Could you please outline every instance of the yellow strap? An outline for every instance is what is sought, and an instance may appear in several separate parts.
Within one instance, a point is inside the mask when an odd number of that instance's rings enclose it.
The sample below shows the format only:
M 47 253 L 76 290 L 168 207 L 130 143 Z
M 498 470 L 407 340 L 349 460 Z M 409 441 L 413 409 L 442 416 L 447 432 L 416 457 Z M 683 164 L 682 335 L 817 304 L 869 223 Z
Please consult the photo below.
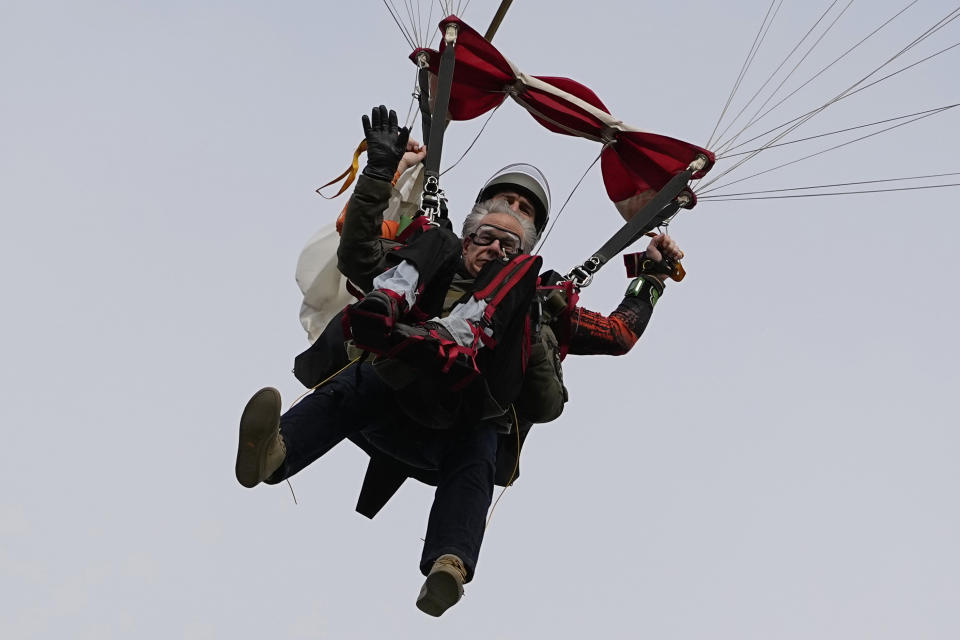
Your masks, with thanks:
M 359 166 L 359 156 L 368 149 L 365 138 L 357 147 L 354 153 L 351 165 L 340 175 L 327 183 L 316 189 L 317 193 L 326 199 L 333 199 L 344 193 L 352 184 L 356 178 Z M 332 196 L 326 196 L 322 193 L 322 189 L 335 184 L 345 179 L 344 183 L 336 194 Z

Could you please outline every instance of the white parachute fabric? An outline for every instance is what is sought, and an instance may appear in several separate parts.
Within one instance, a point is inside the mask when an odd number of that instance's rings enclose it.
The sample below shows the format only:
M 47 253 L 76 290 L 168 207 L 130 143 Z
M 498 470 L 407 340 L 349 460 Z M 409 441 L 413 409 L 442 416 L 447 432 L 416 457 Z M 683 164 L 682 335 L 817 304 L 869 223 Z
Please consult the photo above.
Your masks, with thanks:
M 338 271 L 336 254 L 340 238 L 334 223 L 329 223 L 316 232 L 309 240 L 298 258 L 295 276 L 303 297 L 300 313 L 300 321 L 308 335 L 308 340 L 312 344 L 336 314 L 356 299 L 346 290 L 347 279 Z M 396 182 L 383 220 L 399 221 L 403 217 L 410 217 L 416 212 L 423 182 L 422 164 L 418 164 L 404 172 Z
M 296 269 L 296 281 L 303 294 L 303 300 L 300 311 L 300 320 L 308 335 L 309 342 L 313 343 L 319 336 L 335 314 L 353 300 L 346 288 L 346 280 L 338 270 L 336 252 L 340 240 L 334 222 L 326 225 L 310 239 L 300 254 Z

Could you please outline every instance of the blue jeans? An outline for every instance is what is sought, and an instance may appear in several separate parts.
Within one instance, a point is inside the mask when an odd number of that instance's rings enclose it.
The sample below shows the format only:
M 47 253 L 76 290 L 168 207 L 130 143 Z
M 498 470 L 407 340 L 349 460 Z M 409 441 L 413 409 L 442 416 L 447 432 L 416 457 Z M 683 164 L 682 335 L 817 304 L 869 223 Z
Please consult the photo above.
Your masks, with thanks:
M 438 482 L 428 522 L 420 568 L 426 576 L 438 556 L 450 553 L 458 556 L 465 564 L 470 580 L 475 569 L 484 532 L 486 515 L 492 499 L 497 447 L 497 433 L 495 425 L 483 423 L 475 427 L 447 430 L 432 430 L 421 427 L 408 420 L 395 402 L 395 392 L 382 381 L 369 363 L 365 362 L 347 369 L 305 398 L 281 417 L 280 431 L 285 443 L 287 453 L 283 466 L 270 478 L 269 483 L 279 482 L 295 474 L 323 455 L 348 436 L 359 433 L 378 449 L 404 463 L 438 472 Z

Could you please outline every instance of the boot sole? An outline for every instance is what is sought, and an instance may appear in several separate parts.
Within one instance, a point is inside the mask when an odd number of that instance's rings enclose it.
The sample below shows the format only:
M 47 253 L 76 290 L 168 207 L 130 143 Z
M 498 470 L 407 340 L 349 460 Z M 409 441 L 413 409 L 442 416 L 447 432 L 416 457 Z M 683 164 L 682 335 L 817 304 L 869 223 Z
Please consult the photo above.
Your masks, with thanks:
M 260 390 L 249 400 L 242 414 L 240 421 L 238 450 L 235 471 L 237 479 L 243 487 L 252 488 L 264 479 L 263 475 L 267 449 L 271 440 L 279 428 L 279 418 L 281 407 L 281 399 L 279 391 L 269 387 Z
M 416 603 L 417 607 L 423 612 L 435 617 L 441 616 L 444 612 L 457 603 L 464 593 L 463 588 L 459 581 L 451 574 L 443 571 L 436 571 L 427 577 Z

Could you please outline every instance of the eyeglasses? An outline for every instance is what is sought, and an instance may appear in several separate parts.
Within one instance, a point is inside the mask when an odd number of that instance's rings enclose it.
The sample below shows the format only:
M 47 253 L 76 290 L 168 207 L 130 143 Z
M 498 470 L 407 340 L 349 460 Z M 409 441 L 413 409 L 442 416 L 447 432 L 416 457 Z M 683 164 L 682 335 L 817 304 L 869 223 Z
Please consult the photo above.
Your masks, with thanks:
M 520 254 L 522 242 L 520 237 L 516 234 L 512 232 L 493 225 L 483 224 L 476 231 L 468 236 L 474 244 L 481 246 L 489 246 L 495 241 L 499 241 L 499 245 L 502 251 L 509 256 Z

